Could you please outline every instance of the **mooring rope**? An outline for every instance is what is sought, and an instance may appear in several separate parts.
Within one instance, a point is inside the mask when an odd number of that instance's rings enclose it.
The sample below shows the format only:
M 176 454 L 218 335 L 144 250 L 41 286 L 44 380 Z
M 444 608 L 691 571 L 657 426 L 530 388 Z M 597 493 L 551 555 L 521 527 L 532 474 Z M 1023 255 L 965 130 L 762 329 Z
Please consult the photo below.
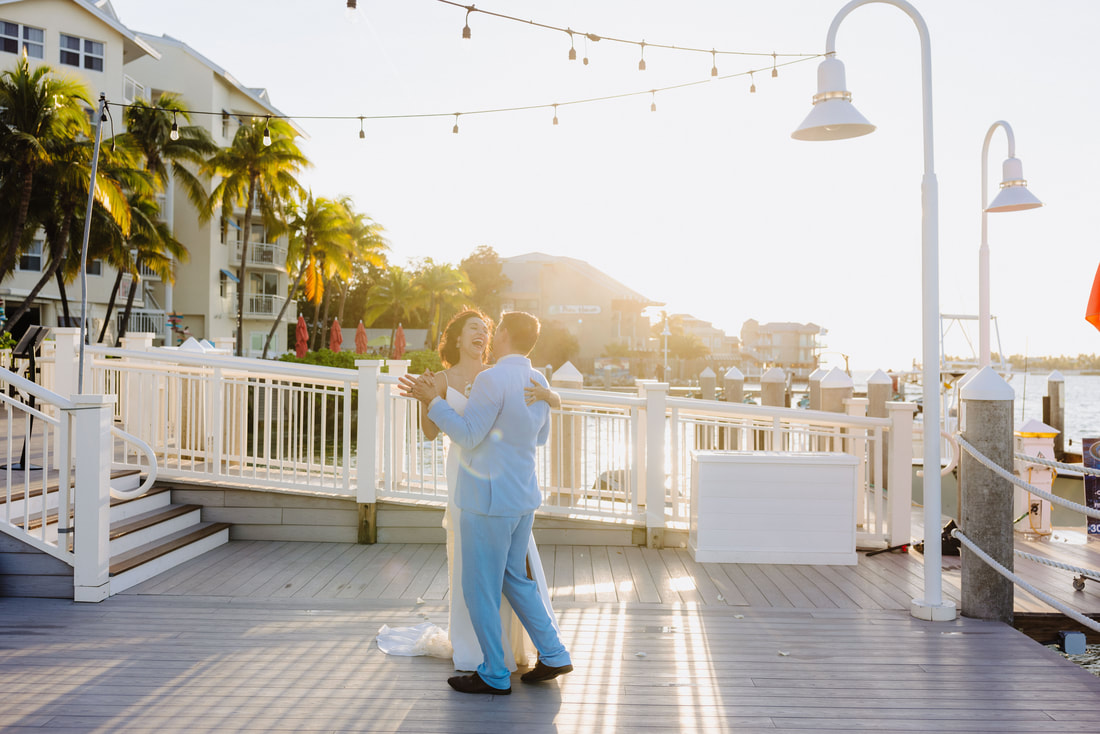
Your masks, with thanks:
M 1100 510 L 1081 505 L 1057 496 L 1038 488 L 999 466 L 983 455 L 959 434 L 957 440 L 959 445 L 976 460 L 991 470 L 1032 494 L 1036 495 L 1051 502 L 1084 514 L 1089 517 L 1100 520 Z
M 1057 569 L 1073 572 L 1100 582 L 1100 572 L 1088 569 L 1072 566 L 1049 558 L 1028 553 L 1016 549 L 1014 552 L 1016 556 Z
M 951 531 L 951 535 L 957 539 L 991 568 L 1010 581 L 1082 625 L 1096 632 L 1100 632 L 1100 623 L 1066 606 L 1056 599 L 1034 587 L 1006 568 L 991 557 L 956 528 Z
M 1100 476 L 1100 469 L 1089 467 L 1085 467 L 1080 464 L 1069 464 L 1041 458 L 1018 452 L 1014 454 L 1015 459 L 1028 463 L 1032 463 L 1051 467 L 1059 470 L 1079 472 L 1083 474 L 1094 476 Z

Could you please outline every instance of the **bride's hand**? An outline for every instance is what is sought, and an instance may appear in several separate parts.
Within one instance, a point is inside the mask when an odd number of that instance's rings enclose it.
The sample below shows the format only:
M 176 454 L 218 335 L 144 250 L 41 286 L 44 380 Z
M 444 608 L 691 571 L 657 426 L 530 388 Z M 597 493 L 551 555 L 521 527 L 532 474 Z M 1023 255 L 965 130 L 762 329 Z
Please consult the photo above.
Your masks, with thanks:
M 550 402 L 550 390 L 544 387 L 535 380 L 531 379 L 531 384 L 524 389 L 525 399 L 526 404 L 531 405 L 539 401 Z

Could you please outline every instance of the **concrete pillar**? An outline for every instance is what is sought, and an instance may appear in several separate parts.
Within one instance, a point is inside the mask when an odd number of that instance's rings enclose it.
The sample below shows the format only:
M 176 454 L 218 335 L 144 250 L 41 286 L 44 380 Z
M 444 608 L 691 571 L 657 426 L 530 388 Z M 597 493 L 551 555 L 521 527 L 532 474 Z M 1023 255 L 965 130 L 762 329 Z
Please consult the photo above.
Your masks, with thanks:
M 821 410 L 820 395 L 820 382 L 828 372 L 824 368 L 818 367 L 808 376 L 809 400 L 809 410 Z
M 744 395 L 744 375 L 737 367 L 731 366 L 725 373 L 723 377 L 723 397 L 724 401 L 729 402 L 742 403 Z
M 960 527 L 969 539 L 1007 569 L 1013 569 L 1012 483 L 993 472 L 964 450 L 959 464 L 961 505 Z M 995 464 L 1011 472 L 1013 468 L 1013 407 L 1014 393 L 1011 387 L 989 367 L 984 367 L 962 389 L 963 438 Z M 966 616 L 1011 624 L 1013 617 L 1013 584 L 989 567 L 964 546 L 961 552 L 961 611 Z M 939 542 L 934 534 L 939 528 L 926 530 L 926 542 Z
M 867 413 L 869 417 L 883 418 L 888 417 L 886 404 L 892 399 L 893 391 L 893 380 L 881 370 L 877 370 L 867 379 L 867 397 L 869 402 Z M 882 469 L 881 476 L 876 475 L 874 467 L 869 467 L 871 474 L 871 482 L 876 486 L 885 486 L 885 477 L 889 477 L 889 451 L 882 450 Z M 884 435 L 884 441 L 888 441 L 888 437 Z
M 716 374 L 712 368 L 708 366 L 700 373 L 699 378 L 701 397 L 704 400 L 716 400 L 716 387 L 717 379 Z
M 1059 371 L 1054 371 L 1048 376 L 1047 387 L 1047 399 L 1044 403 L 1049 405 L 1049 415 L 1044 414 L 1043 421 L 1058 432 L 1054 439 L 1054 458 L 1058 461 L 1063 461 L 1065 456 L 1065 408 L 1066 404 L 1065 393 L 1065 382 L 1064 377 Z
M 786 374 L 781 368 L 773 367 L 761 376 L 761 404 L 765 406 L 784 407 L 786 383 Z
M 550 446 L 551 468 L 551 483 L 563 496 L 561 501 L 565 502 L 565 497 L 572 497 L 573 491 L 585 489 L 581 485 L 581 471 L 583 462 L 582 431 L 582 418 L 570 415 L 572 409 L 564 405 L 560 415 L 552 415 L 551 420 Z M 576 367 L 567 361 L 553 375 L 551 381 L 552 388 L 579 390 L 583 388 L 583 376 Z
M 820 405 L 818 409 L 829 412 L 840 413 L 846 412 L 844 401 L 853 397 L 854 384 L 850 376 L 838 368 L 834 368 L 820 379 Z

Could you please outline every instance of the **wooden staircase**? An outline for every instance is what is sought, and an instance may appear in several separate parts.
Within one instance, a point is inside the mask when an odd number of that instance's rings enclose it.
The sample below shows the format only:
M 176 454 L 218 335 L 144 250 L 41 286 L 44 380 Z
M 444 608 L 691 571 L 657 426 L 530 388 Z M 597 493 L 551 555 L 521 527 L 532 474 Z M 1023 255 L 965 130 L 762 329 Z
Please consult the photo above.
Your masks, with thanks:
M 230 524 L 201 521 L 201 506 L 188 504 L 173 504 L 171 488 L 154 486 L 142 496 L 126 500 L 112 498 L 110 502 L 110 566 L 111 594 L 118 593 L 229 541 Z M 28 578 L 43 568 L 41 553 L 5 534 L 0 549 L 0 596 L 62 596 L 72 598 L 72 569 L 68 568 L 67 594 L 61 592 L 65 583 L 43 584 Z M 27 488 L 13 489 L 11 497 L 11 524 L 24 526 L 23 517 L 29 512 L 26 527 L 37 535 L 41 530 L 43 501 L 46 508 L 45 539 L 55 541 L 58 535 L 58 487 L 56 479 Z M 111 486 L 122 491 L 138 487 L 142 478 L 137 471 L 112 472 Z M 0 494 L 0 518 L 5 517 L 7 498 Z

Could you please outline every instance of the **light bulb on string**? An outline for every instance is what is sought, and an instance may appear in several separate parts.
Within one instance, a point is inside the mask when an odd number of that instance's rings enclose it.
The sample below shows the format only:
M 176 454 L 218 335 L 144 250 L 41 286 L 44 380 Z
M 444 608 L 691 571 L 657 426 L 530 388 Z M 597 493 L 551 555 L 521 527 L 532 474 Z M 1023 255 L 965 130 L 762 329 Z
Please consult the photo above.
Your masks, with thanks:
M 772 78 L 778 78 L 778 70 L 776 64 L 776 53 L 773 52 L 772 57 L 773 55 L 773 67 L 771 73 Z
M 710 73 L 712 78 L 718 76 L 718 70 L 716 64 L 716 50 L 712 49 L 712 68 Z
M 270 116 L 265 116 L 265 125 L 263 135 L 262 142 L 265 147 L 271 145 L 272 141 L 268 121 L 270 120 Z
M 462 39 L 471 39 L 471 30 L 469 24 L 469 17 L 471 13 L 476 11 L 475 5 L 471 5 L 466 8 L 467 10 L 466 23 L 462 31 Z
M 750 71 L 750 78 L 751 82 L 750 87 L 750 93 L 756 93 L 756 89 L 754 79 L 754 72 Z
M 572 60 L 576 60 L 577 56 L 575 47 L 574 42 L 574 38 L 573 33 L 571 29 L 567 31 L 570 37 L 571 47 L 568 53 L 568 59 L 572 61 Z
M 359 117 L 361 126 L 359 133 L 359 139 L 365 139 L 364 120 L 363 115 Z
M 346 4 L 345 15 L 346 20 L 354 24 L 358 22 L 359 18 L 359 14 L 357 11 L 357 0 L 347 0 Z
M 180 136 L 177 121 L 177 113 L 173 111 L 173 120 L 169 136 L 172 141 L 178 141 Z
M 644 40 L 640 42 L 641 56 L 638 66 L 638 71 L 646 71 L 646 64 L 644 58 L 644 49 L 646 44 L 645 44 Z
M 586 34 L 584 37 L 585 52 L 582 60 L 582 64 L 586 66 L 589 64 L 588 49 L 588 43 L 589 37 L 593 34 Z
M 657 108 L 655 100 L 656 90 L 651 90 L 651 96 L 652 94 L 650 112 L 656 112 Z
M 460 113 L 454 113 L 455 122 L 451 133 L 458 134 L 459 131 L 458 120 Z
M 554 114 L 552 124 L 556 126 L 560 123 L 557 115 L 557 111 L 558 105 L 556 102 L 553 106 Z

